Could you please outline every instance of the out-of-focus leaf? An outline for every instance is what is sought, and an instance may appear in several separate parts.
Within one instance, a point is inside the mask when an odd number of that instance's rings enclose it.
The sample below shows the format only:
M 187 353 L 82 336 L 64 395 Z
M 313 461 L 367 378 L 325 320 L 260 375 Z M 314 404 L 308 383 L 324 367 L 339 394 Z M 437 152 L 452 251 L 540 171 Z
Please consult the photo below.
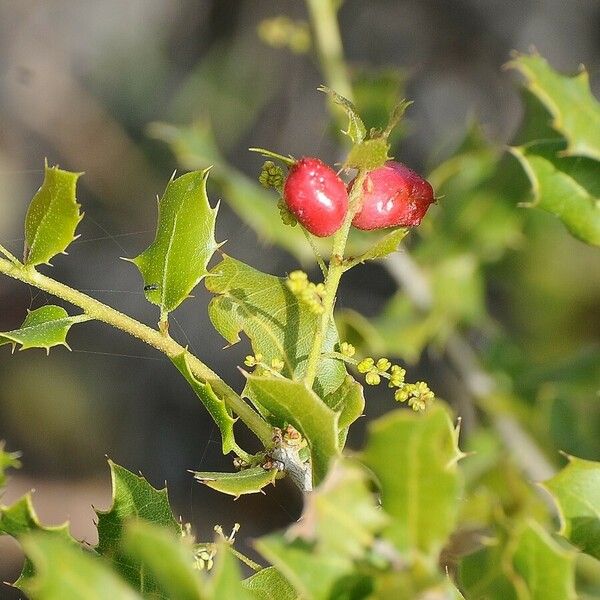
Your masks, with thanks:
M 259 493 L 264 487 L 275 482 L 277 470 L 266 470 L 262 467 L 258 466 L 231 473 L 207 472 L 193 472 L 194 478 L 211 488 L 223 493 L 237 497 L 246 494 Z
M 590 91 L 588 72 L 583 69 L 573 77 L 565 76 L 555 71 L 544 58 L 537 54 L 525 55 L 519 54 L 507 65 L 522 73 L 526 79 L 526 86 L 544 105 L 553 117 L 553 127 L 567 139 L 568 145 L 565 151 L 568 155 L 585 156 L 600 161 L 600 105 Z
M 187 298 L 193 289 L 207 274 L 207 265 L 218 246 L 214 238 L 214 233 L 217 210 L 210 207 L 206 191 L 207 170 L 188 173 L 170 181 L 162 198 L 159 202 L 158 224 L 155 241 L 141 254 L 132 260 L 140 270 L 144 280 L 145 295 L 148 301 L 161 307 L 161 317 L 174 310 Z
M 227 454 L 238 447 L 235 441 L 233 427 L 235 420 L 229 412 L 223 400 L 216 395 L 209 384 L 198 381 L 194 376 L 189 367 L 187 360 L 188 352 L 186 351 L 179 355 L 170 359 L 173 363 L 186 379 L 213 419 L 218 426 L 221 433 L 222 441 L 222 450 L 223 454 Z
M 525 584 L 531 600 L 573 600 L 575 596 L 575 574 L 574 553 L 561 549 L 544 530 L 534 522 L 529 522 L 517 536 L 515 542 L 515 550 L 512 559 L 515 570 Z
M 75 238 L 75 230 L 83 216 L 79 210 L 80 206 L 76 201 L 76 182 L 81 174 L 62 170 L 57 167 L 50 167 L 46 164 L 43 184 L 33 198 L 29 206 L 25 221 L 25 240 L 26 244 L 25 261 L 27 265 L 49 264 L 50 259 L 56 255 L 64 252 L 69 245 Z
M 99 539 L 96 551 L 110 561 L 114 567 L 124 578 L 131 585 L 143 595 L 160 594 L 160 587 L 154 577 L 147 573 L 142 561 L 124 553 L 122 547 L 126 520 L 139 519 L 162 527 L 176 536 L 181 535 L 181 526 L 173 516 L 169 503 L 166 489 L 158 490 L 154 488 L 144 479 L 109 461 L 111 473 L 113 496 L 113 506 L 107 511 L 95 510 L 98 517 L 97 527 Z
M 562 142 L 551 141 L 530 144 L 512 149 L 512 153 L 519 161 L 530 180 L 534 199 L 529 206 L 540 208 L 558 216 L 573 235 L 583 241 L 593 245 L 600 245 L 600 162 L 584 157 L 561 156 L 560 152 L 565 148 Z
M 215 560 L 215 565 L 210 582 L 211 598 L 214 600 L 226 599 L 245 600 L 252 600 L 253 596 L 242 583 L 242 579 L 237 560 L 232 553 L 227 543 L 222 541 L 218 547 Z
M 35 576 L 23 587 L 31 600 L 107 600 L 141 600 L 142 596 L 138 594 L 113 572 L 107 564 L 94 554 L 45 532 L 27 535 L 22 541 L 24 551 L 35 567 Z
M 321 86 L 317 89 L 327 94 L 335 104 L 342 108 L 348 117 L 349 120 L 347 128 L 343 133 L 349 137 L 352 140 L 353 144 L 360 144 L 365 138 L 367 131 L 365 126 L 353 103 L 333 90 L 325 86 Z
M 569 456 L 569 464 L 543 485 L 552 495 L 558 507 L 561 520 L 561 534 L 582 551 L 600 560 L 600 463 Z
M 339 448 L 343 449 L 349 426 L 363 414 L 365 403 L 363 387 L 349 375 L 348 375 L 342 385 L 334 392 L 324 397 L 323 400 L 334 412 L 339 413 L 338 427 L 339 429 Z
M 21 344 L 21 350 L 32 348 L 44 348 L 48 353 L 51 347 L 62 345 L 69 348 L 66 342 L 66 337 L 70 328 L 73 324 L 88 321 L 91 317 L 84 314 L 70 317 L 64 308 L 53 305 L 47 305 L 29 312 L 19 329 L 0 333 L 0 345 L 12 344 L 14 350 L 15 344 Z
M 5 444 L 3 440 L 0 440 L 0 493 L 6 482 L 6 471 L 10 468 L 20 468 L 21 464 L 19 460 L 21 454 L 17 452 L 7 452 L 4 450 Z
M 454 528 L 458 509 L 458 500 L 461 484 L 456 464 L 462 455 L 457 446 L 457 432 L 453 426 L 446 408 L 438 404 L 422 415 L 403 410 L 397 410 L 370 424 L 367 444 L 362 458 L 378 479 L 381 488 L 382 506 L 392 519 L 384 534 L 402 551 L 412 551 L 416 549 L 435 557 Z
M 265 363 L 270 364 L 272 359 L 281 359 L 284 363 L 283 374 L 289 378 L 300 379 L 304 376 L 313 338 L 320 316 L 313 313 L 288 289 L 285 279 L 263 273 L 226 255 L 223 261 L 213 268 L 205 283 L 208 290 L 217 295 L 209 304 L 209 316 L 216 329 L 231 345 L 239 341 L 239 334 L 242 330 L 249 338 L 255 355 L 261 354 Z M 320 361 L 314 388 L 320 394 L 325 395 L 333 392 L 343 383 L 346 373 L 344 365 L 337 360 L 324 358 Z M 337 341 L 337 333 L 333 322 L 326 332 L 323 351 L 332 352 Z
M 171 531 L 142 521 L 133 521 L 126 525 L 123 545 L 124 553 L 132 559 L 142 565 L 147 574 L 151 575 L 159 587 L 164 597 L 180 600 L 207 600 L 212 597 L 205 591 L 198 571 L 193 568 L 193 560 L 192 545 L 186 544 L 181 535 L 175 537 Z
M 377 598 L 377 600 L 413 600 L 417 598 L 425 600 L 464 600 L 464 598 L 447 577 L 438 574 L 425 578 L 422 573 L 399 570 L 400 571 L 385 574 L 375 579 L 375 587 L 374 594 L 369 598 Z
M 66 543 L 76 546 L 78 542 L 69 534 L 69 527 L 67 523 L 59 526 L 48 527 L 41 525 L 32 503 L 31 495 L 27 494 L 10 506 L 0 506 L 0 535 L 9 535 L 21 542 L 29 534 L 37 532 L 44 532 L 48 535 L 62 540 Z M 13 584 L 20 589 L 25 590 L 35 572 L 35 567 L 30 560 L 26 558 L 19 579 Z
M 295 590 L 280 572 L 274 567 L 268 567 L 259 571 L 242 582 L 243 587 L 247 589 L 255 600 L 298 600 L 298 596 Z
M 380 238 L 368 251 L 357 257 L 350 260 L 350 264 L 352 265 L 365 262 L 368 260 L 374 260 L 379 258 L 383 258 L 397 251 L 400 243 L 407 234 L 409 230 L 405 229 L 397 229 Z
M 330 460 L 339 453 L 338 440 L 338 425 L 339 415 L 326 405 L 313 391 L 308 389 L 302 381 L 295 381 L 281 377 L 264 377 L 252 375 L 247 378 L 246 393 L 269 411 L 283 424 L 291 424 L 298 430 L 307 441 L 311 452 L 311 459 L 313 474 L 313 481 L 317 484 L 323 479 L 328 469 Z

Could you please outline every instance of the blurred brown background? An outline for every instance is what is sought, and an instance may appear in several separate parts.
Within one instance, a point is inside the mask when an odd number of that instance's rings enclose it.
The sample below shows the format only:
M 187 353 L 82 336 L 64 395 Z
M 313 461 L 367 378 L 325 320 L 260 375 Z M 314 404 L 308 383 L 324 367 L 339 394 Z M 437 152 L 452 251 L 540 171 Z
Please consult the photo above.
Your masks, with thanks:
M 291 1 L 54 0 L 50 2 L 0 0 L 0 241 L 18 253 L 22 247 L 22 223 L 28 202 L 42 180 L 44 158 L 67 169 L 84 172 L 78 196 L 86 215 L 68 257 L 58 257 L 49 274 L 151 324 L 158 316 L 144 300 L 137 271 L 118 257 L 137 255 L 152 238 L 156 197 L 177 165 L 166 146 L 146 135 L 148 123 L 158 120 L 185 124 L 208 114 L 218 141 L 232 164 L 254 176 L 262 162 L 245 149 L 253 144 L 297 155 L 312 153 L 332 162 L 337 159 L 322 96 L 315 91 L 323 78 L 312 55 L 272 49 L 260 40 L 256 30 L 261 20 L 281 14 L 306 20 L 304 3 Z M 23 450 L 24 469 L 14 475 L 1 502 L 8 503 L 33 486 L 40 518 L 55 524 L 69 517 L 75 535 L 94 541 L 91 506 L 107 507 L 110 495 L 106 455 L 160 486 L 167 481 L 174 506 L 207 539 L 215 522 L 228 528 L 236 521 L 242 522 L 241 540 L 280 526 L 296 516 L 300 499 L 283 483 L 265 497 L 243 498 L 236 502 L 195 484 L 186 469 L 230 469 L 230 461 L 220 455 L 219 435 L 198 402 L 171 364 L 138 342 L 93 321 L 73 329 L 69 337 L 73 352 L 55 348 L 48 359 L 40 350 L 11 355 L 7 347 L 0 348 L 0 435 L 9 450 Z M 501 70 L 512 49 L 526 51 L 533 45 L 558 69 L 572 72 L 585 61 L 597 96 L 600 89 L 600 3 L 594 0 L 451 0 L 446 2 L 427 0 L 345 1 L 339 14 L 347 58 L 352 64 L 401 67 L 407 78 L 407 95 L 414 100 L 409 133 L 402 146 L 402 160 L 421 170 L 461 135 L 470 116 L 479 116 L 491 138 L 507 143 L 518 124 L 521 109 L 513 74 Z M 210 326 L 206 313 L 208 297 L 200 287 L 194 300 L 186 302 L 175 314 L 171 330 L 226 379 L 241 387 L 237 368 L 246 352 L 243 344 L 221 353 L 224 342 Z M 228 239 L 227 251 L 268 272 L 282 273 L 295 267 L 295 260 L 281 251 L 260 247 L 253 232 L 222 204 L 217 239 Z M 386 273 L 358 272 L 342 290 L 343 304 L 372 315 L 394 289 Z M 27 309 L 51 299 L 5 278 L 0 280 L 0 330 L 14 329 Z M 19 571 L 19 555 L 14 542 L 0 538 L 0 580 L 11 580 Z M 435 377 L 425 360 L 410 376 Z M 18 597 L 1 588 L 0 597 Z

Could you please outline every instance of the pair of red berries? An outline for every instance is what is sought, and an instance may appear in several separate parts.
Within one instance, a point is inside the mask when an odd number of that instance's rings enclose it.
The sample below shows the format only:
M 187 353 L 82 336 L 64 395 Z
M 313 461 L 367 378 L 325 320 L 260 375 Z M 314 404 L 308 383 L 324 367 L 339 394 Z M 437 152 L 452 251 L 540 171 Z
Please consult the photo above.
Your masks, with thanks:
M 365 179 L 363 186 L 362 208 L 353 218 L 352 225 L 358 229 L 370 230 L 401 226 L 415 226 L 419 225 L 429 206 L 434 200 L 432 186 L 416 173 L 401 163 L 389 161 L 385 165 L 370 172 Z M 348 194 L 352 188 L 354 181 L 349 184 L 347 189 L 345 184 L 331 168 L 317 158 L 305 157 L 296 162 L 291 168 L 284 184 L 283 197 L 288 208 L 300 223 L 312 234 L 319 237 L 327 237 L 336 232 L 341 226 L 348 210 Z

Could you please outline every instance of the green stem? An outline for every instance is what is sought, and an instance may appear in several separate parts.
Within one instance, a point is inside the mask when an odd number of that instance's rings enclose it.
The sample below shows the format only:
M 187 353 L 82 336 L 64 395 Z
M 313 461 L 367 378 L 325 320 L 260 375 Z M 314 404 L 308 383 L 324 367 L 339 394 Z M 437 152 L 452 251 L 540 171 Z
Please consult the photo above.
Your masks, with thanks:
M 32 267 L 13 263 L 0 257 L 0 272 L 8 276 L 38 288 L 81 308 L 91 318 L 104 322 L 133 336 L 160 351 L 168 357 L 173 358 L 187 350 L 170 337 L 72 288 L 41 274 Z M 257 436 L 266 447 L 272 444 L 272 428 L 248 404 L 214 372 L 194 355 L 189 354 L 189 365 L 194 376 L 203 381 L 210 384 L 216 394 L 222 398 L 226 404 Z
M 20 265 L 21 264 L 19 260 L 9 251 L 4 247 L 5 246 L 0 245 L 0 253 L 4 255 L 9 261 L 16 265 Z
M 308 242 L 312 249 L 318 264 L 325 279 L 327 276 L 327 267 L 323 258 L 318 248 L 311 235 L 307 230 L 302 227 L 302 230 Z
M 312 388 L 321 358 L 323 344 L 328 326 L 333 318 L 333 311 L 337 292 L 341 278 L 344 272 L 344 253 L 353 217 L 359 209 L 364 180 L 367 174 L 367 170 L 360 170 L 356 177 L 349 200 L 349 208 L 342 226 L 334 236 L 332 252 L 327 275 L 324 283 L 325 291 L 323 302 L 324 310 L 319 324 L 315 333 L 313 344 L 308 359 L 305 380 L 307 387 Z
M 352 100 L 353 94 L 344 58 L 343 47 L 335 8 L 333 0 L 306 0 L 308 10 L 314 34 L 315 43 L 322 69 L 324 73 L 329 87 L 347 99 Z

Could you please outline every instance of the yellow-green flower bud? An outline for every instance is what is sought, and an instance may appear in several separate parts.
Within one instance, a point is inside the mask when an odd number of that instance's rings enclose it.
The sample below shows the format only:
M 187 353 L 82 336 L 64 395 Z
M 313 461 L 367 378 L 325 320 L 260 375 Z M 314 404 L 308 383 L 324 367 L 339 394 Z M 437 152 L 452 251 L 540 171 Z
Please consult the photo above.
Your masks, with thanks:
M 391 366 L 391 362 L 386 358 L 381 358 L 377 361 L 376 366 L 379 371 L 381 371 L 386 372 Z
M 349 358 L 353 357 L 356 351 L 354 346 L 351 344 L 347 342 L 342 342 L 340 345 L 340 353 L 344 356 Z
M 370 357 L 367 357 L 359 362 L 357 366 L 358 371 L 361 373 L 366 373 L 372 369 L 374 365 L 374 359 Z
M 381 379 L 380 375 L 376 369 L 372 369 L 366 373 L 365 380 L 368 385 L 377 385 L 380 383 Z
M 253 367 L 256 365 L 256 361 L 254 356 L 250 355 L 249 355 L 245 357 L 244 364 L 249 367 Z
M 277 371 L 281 371 L 283 369 L 284 365 L 284 361 L 278 358 L 273 358 L 271 362 L 271 366 L 273 370 Z

